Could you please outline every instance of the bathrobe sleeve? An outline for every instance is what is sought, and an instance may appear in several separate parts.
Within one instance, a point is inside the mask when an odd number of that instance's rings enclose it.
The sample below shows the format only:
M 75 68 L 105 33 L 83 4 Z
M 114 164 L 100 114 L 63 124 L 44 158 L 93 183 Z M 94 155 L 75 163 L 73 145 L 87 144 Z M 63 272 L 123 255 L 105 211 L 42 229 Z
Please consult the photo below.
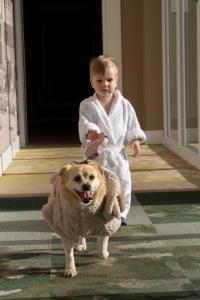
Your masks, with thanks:
M 79 121 L 78 125 L 79 131 L 79 135 L 80 141 L 84 144 L 86 140 L 86 134 L 91 130 L 98 130 L 96 131 L 100 132 L 100 130 L 99 126 L 95 124 L 95 121 L 96 113 L 93 107 L 92 106 L 92 100 L 89 98 L 84 100 L 80 103 L 79 112 Z
M 127 99 L 126 102 L 126 110 L 128 118 L 127 123 L 127 130 L 125 138 L 125 143 L 126 145 L 130 144 L 133 140 L 139 139 L 140 141 L 140 143 L 144 143 L 146 141 L 146 137 L 145 134 L 141 128 L 134 109 L 130 102 Z

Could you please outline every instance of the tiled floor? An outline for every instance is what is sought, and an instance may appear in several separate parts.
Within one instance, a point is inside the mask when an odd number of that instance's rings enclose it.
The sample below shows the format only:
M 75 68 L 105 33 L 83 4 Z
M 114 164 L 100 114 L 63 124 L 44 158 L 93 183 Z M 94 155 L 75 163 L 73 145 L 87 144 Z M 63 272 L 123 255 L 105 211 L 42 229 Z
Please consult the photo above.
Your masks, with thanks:
M 0 197 L 13 196 L 47 195 L 50 190 L 49 179 L 51 175 L 56 172 L 65 164 L 74 160 L 82 159 L 83 153 L 80 146 L 57 147 L 45 148 L 47 147 L 31 147 L 20 150 L 13 161 L 4 174 L 0 179 Z M 200 189 L 200 171 L 187 163 L 171 152 L 162 145 L 142 145 L 142 156 L 135 158 L 131 157 L 129 149 L 127 149 L 129 156 L 130 165 L 132 173 L 133 189 L 135 191 L 184 190 L 196 190 Z

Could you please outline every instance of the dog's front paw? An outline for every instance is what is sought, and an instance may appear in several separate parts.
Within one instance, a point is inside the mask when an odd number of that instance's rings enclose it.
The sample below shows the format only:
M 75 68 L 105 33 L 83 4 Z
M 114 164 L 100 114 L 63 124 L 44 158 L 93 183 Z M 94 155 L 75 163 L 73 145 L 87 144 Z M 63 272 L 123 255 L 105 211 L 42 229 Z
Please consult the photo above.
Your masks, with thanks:
M 67 277 L 74 277 L 78 274 L 77 273 L 76 269 L 65 269 L 64 276 Z
M 99 252 L 98 255 L 99 257 L 105 260 L 107 260 L 109 256 L 109 252 L 107 251 L 102 251 L 104 252 Z
M 75 249 L 80 252 L 87 250 L 86 249 L 86 245 L 80 244 L 78 244 Z
M 84 237 L 80 236 L 79 239 L 79 241 L 75 249 L 80 252 L 85 251 L 87 247 L 86 240 Z

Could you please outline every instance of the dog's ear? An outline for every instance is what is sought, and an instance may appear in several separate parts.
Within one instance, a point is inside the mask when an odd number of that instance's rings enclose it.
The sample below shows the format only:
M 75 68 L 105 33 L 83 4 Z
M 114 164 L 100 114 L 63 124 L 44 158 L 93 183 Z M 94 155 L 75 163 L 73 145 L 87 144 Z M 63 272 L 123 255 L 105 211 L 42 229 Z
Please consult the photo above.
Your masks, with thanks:
M 103 175 L 104 175 L 104 170 L 103 166 L 99 164 L 99 163 L 94 160 L 87 160 L 87 162 L 88 164 L 93 166 L 97 168 L 98 169 L 100 174 Z
M 101 165 L 97 165 L 98 168 L 101 175 L 104 176 L 105 172 L 104 174 L 104 169 Z
M 104 177 L 105 175 L 104 168 L 99 164 L 95 162 L 94 166 L 96 167 L 101 177 Z
M 70 170 L 73 165 L 72 164 L 68 164 L 66 165 L 62 168 L 61 169 L 59 172 L 59 176 L 62 176 L 63 175 Z

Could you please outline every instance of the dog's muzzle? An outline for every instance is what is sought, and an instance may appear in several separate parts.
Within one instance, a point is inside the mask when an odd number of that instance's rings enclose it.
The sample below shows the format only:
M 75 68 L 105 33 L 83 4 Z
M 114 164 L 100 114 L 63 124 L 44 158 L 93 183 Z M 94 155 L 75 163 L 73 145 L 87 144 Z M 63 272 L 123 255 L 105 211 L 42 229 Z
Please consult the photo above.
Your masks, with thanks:
M 93 201 L 93 195 L 91 189 L 91 185 L 89 184 L 83 184 L 82 187 L 82 191 L 80 192 L 81 191 L 76 191 L 83 202 L 84 204 L 88 204 L 92 199 Z

